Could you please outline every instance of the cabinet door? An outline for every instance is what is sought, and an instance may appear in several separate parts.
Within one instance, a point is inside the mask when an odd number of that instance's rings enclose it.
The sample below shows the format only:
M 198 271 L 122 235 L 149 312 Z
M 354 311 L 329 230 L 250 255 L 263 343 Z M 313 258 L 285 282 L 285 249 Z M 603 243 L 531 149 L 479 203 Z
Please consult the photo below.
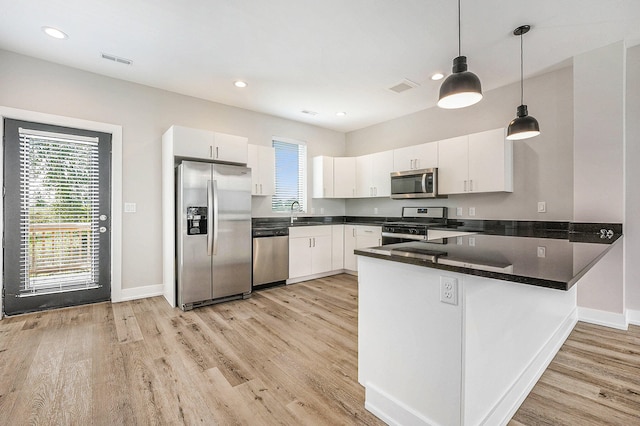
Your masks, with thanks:
M 332 239 L 331 235 L 322 235 L 320 236 L 312 237 L 312 274 L 328 272 L 332 270 Z
M 469 135 L 469 192 L 483 192 L 512 191 L 512 142 L 506 140 L 505 128 L 492 130 Z
M 393 151 L 383 151 L 371 155 L 372 173 L 372 177 L 373 197 L 390 197 L 390 174 L 393 168 Z
M 414 146 L 414 151 L 415 159 L 414 163 L 415 169 L 420 169 L 433 168 L 438 167 L 438 142 L 431 142 L 418 145 Z
M 173 156 L 197 159 L 204 159 L 208 160 L 212 159 L 213 152 L 214 132 L 209 131 L 178 126 L 172 126 L 173 132 Z
M 344 225 L 344 269 L 352 271 L 357 271 L 357 266 L 356 257 L 353 253 L 356 247 L 356 225 Z
M 312 237 L 302 237 L 298 238 L 289 238 L 289 278 L 296 278 L 311 275 L 312 273 Z
M 313 163 L 313 198 L 332 198 L 334 195 L 334 160 L 332 157 L 324 156 L 318 156 L 313 158 L 312 165 Z
M 339 198 L 354 198 L 356 195 L 356 158 L 352 157 L 334 157 L 334 168 L 333 172 L 334 182 L 334 197 Z
M 267 146 L 259 146 L 260 178 L 260 194 L 266 196 L 275 194 L 275 148 Z
M 457 194 L 467 192 L 468 178 L 468 135 L 459 137 L 438 141 L 438 193 L 445 195 L 448 194 Z
M 331 225 L 332 230 L 331 257 L 332 261 L 331 270 L 340 270 L 344 268 L 344 225 Z
M 360 198 L 373 197 L 372 174 L 372 166 L 371 155 L 365 155 L 356 157 L 356 196 Z
M 393 171 L 404 171 L 416 169 L 415 163 L 417 158 L 416 154 L 416 150 L 415 146 L 409 146 L 407 147 L 400 148 L 393 150 Z
M 260 146 L 249 144 L 248 147 L 248 154 L 247 167 L 251 168 L 252 182 L 252 186 L 251 195 L 261 195 L 260 190 L 260 177 L 261 179 L 260 171 L 259 150 Z
M 216 160 L 242 164 L 246 164 L 248 159 L 248 139 L 245 137 L 238 136 L 215 132 L 214 134 L 213 153 L 213 158 Z

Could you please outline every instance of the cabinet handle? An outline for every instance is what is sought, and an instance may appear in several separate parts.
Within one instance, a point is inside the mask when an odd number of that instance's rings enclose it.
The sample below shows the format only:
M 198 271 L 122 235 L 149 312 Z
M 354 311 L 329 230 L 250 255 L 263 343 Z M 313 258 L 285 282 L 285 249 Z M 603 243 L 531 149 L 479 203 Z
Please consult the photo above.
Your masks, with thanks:
M 261 183 L 260 186 L 260 194 L 263 194 L 263 188 Z
M 353 237 L 356 237 L 356 231 L 355 227 L 352 229 L 353 233 Z
M 415 169 L 420 169 L 420 165 L 419 161 L 420 161 L 419 159 L 415 159 L 414 162 Z
M 312 246 L 312 242 L 310 237 L 309 239 L 309 248 L 313 247 Z
M 210 158 L 213 158 L 213 146 L 210 145 Z
M 464 180 L 464 192 L 467 192 L 467 180 Z
M 473 192 L 473 180 L 469 180 L 469 192 Z
M 377 187 L 374 187 L 374 196 L 377 196 Z
M 219 157 L 219 147 L 216 147 L 216 159 L 220 158 Z
M 316 245 L 316 240 L 314 236 L 313 241 L 313 247 L 317 246 Z
M 258 184 L 255 184 L 255 192 L 257 195 L 258 191 Z
M 352 195 L 354 198 L 356 194 L 354 193 L 356 192 L 354 187 L 353 189 L 352 187 Z
M 410 159 L 410 169 L 413 170 L 414 168 L 414 160 L 412 159 Z
M 381 238 L 379 238 L 378 241 L 379 246 L 381 246 L 382 245 L 381 240 Z

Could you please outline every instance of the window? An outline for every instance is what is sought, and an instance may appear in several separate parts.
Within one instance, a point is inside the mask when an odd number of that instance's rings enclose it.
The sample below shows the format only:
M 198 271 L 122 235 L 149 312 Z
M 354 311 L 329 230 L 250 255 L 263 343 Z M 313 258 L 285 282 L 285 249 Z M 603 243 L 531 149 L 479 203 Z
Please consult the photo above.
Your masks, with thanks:
M 275 193 L 272 198 L 272 211 L 277 212 L 289 212 L 293 202 L 297 201 L 300 206 L 300 211 L 306 211 L 307 180 L 306 165 L 307 161 L 306 156 L 306 145 L 302 142 L 281 138 L 274 138 L 272 144 L 275 149 L 276 164 L 275 189 Z

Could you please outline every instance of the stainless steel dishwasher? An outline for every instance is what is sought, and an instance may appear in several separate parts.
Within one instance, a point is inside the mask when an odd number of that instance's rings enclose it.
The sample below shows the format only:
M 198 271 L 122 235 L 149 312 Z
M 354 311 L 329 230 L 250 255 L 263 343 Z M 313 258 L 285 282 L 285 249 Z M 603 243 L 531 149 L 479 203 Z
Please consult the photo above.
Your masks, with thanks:
M 271 285 L 283 283 L 288 279 L 289 267 L 289 240 L 287 227 L 260 227 L 252 229 L 253 241 L 253 270 L 252 285 L 253 289 L 257 289 L 267 287 Z

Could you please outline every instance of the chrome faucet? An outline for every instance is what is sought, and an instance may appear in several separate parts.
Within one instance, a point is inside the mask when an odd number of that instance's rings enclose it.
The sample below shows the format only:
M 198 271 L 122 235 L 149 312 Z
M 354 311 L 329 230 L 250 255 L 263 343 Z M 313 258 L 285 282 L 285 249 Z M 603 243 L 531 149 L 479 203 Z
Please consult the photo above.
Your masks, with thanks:
M 296 200 L 297 201 L 293 201 L 290 208 L 291 214 L 291 222 L 289 223 L 293 224 L 294 222 L 294 207 L 297 203 L 298 207 L 299 208 L 295 211 L 299 211 L 300 207 L 300 205 L 298 201 Z

